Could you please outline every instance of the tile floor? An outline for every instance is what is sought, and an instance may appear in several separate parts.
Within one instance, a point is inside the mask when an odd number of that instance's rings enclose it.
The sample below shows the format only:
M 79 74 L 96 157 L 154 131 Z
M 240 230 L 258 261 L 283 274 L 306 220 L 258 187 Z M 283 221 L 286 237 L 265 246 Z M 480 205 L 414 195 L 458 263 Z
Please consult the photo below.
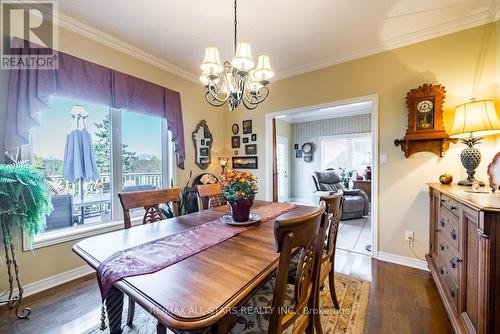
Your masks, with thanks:
M 372 239 L 371 226 L 371 213 L 368 216 L 361 218 L 349 220 L 341 221 L 339 228 L 339 233 L 337 239 L 337 246 L 338 248 L 363 254 L 371 255 L 365 248 L 366 246 L 371 244 Z

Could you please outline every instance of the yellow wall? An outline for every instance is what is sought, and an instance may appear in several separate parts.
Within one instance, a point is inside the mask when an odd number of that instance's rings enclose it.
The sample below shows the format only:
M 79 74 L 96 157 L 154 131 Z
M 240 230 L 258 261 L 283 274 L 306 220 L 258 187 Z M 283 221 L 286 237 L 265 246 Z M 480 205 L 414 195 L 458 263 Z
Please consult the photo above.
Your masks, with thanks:
M 194 163 L 194 148 L 191 134 L 200 120 L 206 119 L 213 136 L 212 157 L 212 163 L 206 171 L 214 173 L 220 173 L 217 157 L 223 150 L 227 135 L 226 114 L 221 110 L 210 107 L 205 101 L 203 87 L 199 84 L 183 79 L 144 62 L 67 30 L 59 29 L 59 49 L 67 53 L 144 79 L 180 92 L 183 111 L 186 152 L 187 156 L 185 170 L 177 170 L 177 185 L 185 185 L 190 171 L 193 170 L 193 177 L 203 172 Z M 71 248 L 79 240 L 39 249 L 32 252 L 21 252 L 20 236 L 17 245 L 18 255 L 18 260 L 22 268 L 21 272 L 23 284 L 28 284 L 81 266 L 85 264 L 72 252 Z M 4 118 L 5 108 L 0 108 L 0 144 L 3 144 Z M 5 269 L 0 271 L 0 291 L 5 290 L 8 285 Z M 0 71 L 0 87 L 6 87 L 8 71 Z M 6 106 L 6 89 L 0 89 L 0 104 Z M 3 263 L 4 258 L 2 253 L 1 259 Z
M 229 114 L 228 125 L 246 119 L 253 119 L 253 125 L 257 132 L 259 160 L 264 161 L 265 114 L 373 94 L 379 94 L 379 152 L 388 154 L 389 164 L 379 165 L 379 250 L 401 256 L 414 257 L 404 239 L 404 230 L 414 230 L 416 239 L 415 249 L 418 256 L 422 258 L 428 249 L 428 197 L 425 182 L 437 182 L 439 174 L 449 171 L 457 180 L 466 175 L 459 161 L 459 155 L 464 146 L 460 144 L 453 145 L 444 158 L 423 151 L 405 159 L 400 149 L 393 145 L 394 139 L 403 137 L 407 126 L 407 113 L 405 98 L 407 91 L 424 83 L 440 83 L 446 87 L 445 118 L 446 128 L 450 130 L 453 107 L 473 97 L 498 99 L 498 76 L 496 60 L 498 55 L 496 30 L 500 31 L 498 22 L 386 52 L 359 59 L 272 83 L 269 99 L 254 111 L 238 110 Z M 481 145 L 483 160 L 478 170 L 478 176 L 485 179 L 487 165 L 499 147 L 494 139 L 489 139 Z M 263 163 L 257 172 L 260 182 L 260 197 L 263 198 L 266 188 L 264 167 Z

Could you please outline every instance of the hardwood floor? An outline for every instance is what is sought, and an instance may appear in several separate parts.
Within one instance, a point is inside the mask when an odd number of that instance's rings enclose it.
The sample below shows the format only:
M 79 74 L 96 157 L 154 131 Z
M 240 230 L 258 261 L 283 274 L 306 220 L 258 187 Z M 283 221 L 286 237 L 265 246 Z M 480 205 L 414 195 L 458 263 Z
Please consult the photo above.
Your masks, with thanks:
M 453 332 L 449 323 L 443 306 L 439 298 L 437 290 L 428 272 L 376 260 L 364 255 L 338 250 L 335 263 L 336 271 L 372 282 L 365 333 L 399 333 L 435 333 L 444 334 Z M 0 307 L 0 333 L 19 334 L 45 333 L 56 334 L 80 333 L 97 325 L 100 317 L 100 298 L 95 278 L 91 275 L 65 284 L 36 295 L 26 298 L 24 305 L 31 307 L 33 312 L 28 320 L 16 320 L 15 316 L 5 307 Z

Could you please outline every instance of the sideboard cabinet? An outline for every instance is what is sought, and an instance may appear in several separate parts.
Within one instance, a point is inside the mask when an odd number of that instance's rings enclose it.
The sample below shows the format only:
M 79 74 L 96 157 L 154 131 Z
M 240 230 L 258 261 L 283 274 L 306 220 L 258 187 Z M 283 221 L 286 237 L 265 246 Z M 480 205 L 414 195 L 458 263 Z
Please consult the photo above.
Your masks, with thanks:
M 430 270 L 452 325 L 456 333 L 500 333 L 500 193 L 470 193 L 465 191 L 466 187 L 455 185 L 444 185 L 431 183 L 429 187 L 430 203 L 430 233 L 429 252 L 426 256 Z

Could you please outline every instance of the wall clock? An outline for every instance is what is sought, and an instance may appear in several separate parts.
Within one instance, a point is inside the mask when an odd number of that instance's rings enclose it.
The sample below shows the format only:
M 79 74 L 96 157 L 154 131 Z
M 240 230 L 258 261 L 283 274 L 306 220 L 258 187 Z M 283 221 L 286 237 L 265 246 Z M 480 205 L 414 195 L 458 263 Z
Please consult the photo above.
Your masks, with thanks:
M 409 91 L 406 96 L 406 104 L 408 111 L 408 123 L 406 133 L 404 138 L 394 140 L 395 146 L 400 146 L 406 157 L 421 151 L 428 151 L 433 152 L 442 157 L 449 147 L 449 142 L 455 142 L 455 139 L 450 139 L 444 128 L 443 121 L 443 106 L 446 92 L 445 87 L 441 85 L 424 84 L 416 88 Z
M 302 148 L 303 158 L 305 162 L 311 162 L 312 160 L 313 148 L 313 144 L 311 143 L 304 143 L 302 146 Z

